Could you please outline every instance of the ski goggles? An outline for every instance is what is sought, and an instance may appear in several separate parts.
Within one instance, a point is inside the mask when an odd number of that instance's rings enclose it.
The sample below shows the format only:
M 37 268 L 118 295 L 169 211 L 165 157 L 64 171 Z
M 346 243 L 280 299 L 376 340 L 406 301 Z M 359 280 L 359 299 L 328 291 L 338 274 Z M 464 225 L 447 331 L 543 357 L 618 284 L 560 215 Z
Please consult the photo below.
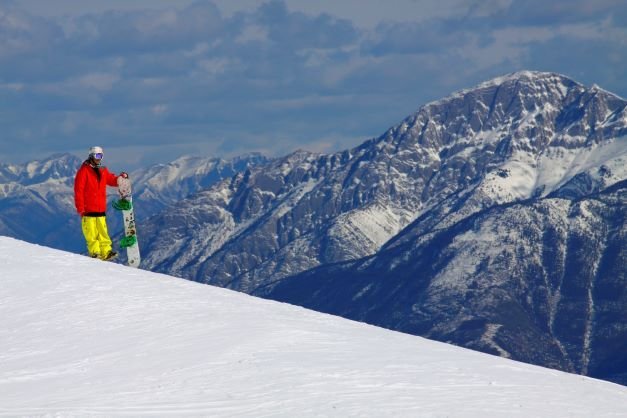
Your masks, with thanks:
M 92 154 L 93 158 L 98 159 L 102 159 L 103 157 L 103 153 L 94 153 L 96 154 Z

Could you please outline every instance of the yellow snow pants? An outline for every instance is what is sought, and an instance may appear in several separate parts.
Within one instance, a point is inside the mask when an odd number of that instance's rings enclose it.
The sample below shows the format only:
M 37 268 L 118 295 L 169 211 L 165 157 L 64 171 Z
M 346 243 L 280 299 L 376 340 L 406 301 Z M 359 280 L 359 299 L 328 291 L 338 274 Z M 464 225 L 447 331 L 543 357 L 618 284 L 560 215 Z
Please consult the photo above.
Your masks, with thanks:
M 105 216 L 94 217 L 84 216 L 82 218 L 82 230 L 86 241 L 88 253 L 91 257 L 96 256 L 102 258 L 106 256 L 112 249 L 112 241 L 109 236 Z

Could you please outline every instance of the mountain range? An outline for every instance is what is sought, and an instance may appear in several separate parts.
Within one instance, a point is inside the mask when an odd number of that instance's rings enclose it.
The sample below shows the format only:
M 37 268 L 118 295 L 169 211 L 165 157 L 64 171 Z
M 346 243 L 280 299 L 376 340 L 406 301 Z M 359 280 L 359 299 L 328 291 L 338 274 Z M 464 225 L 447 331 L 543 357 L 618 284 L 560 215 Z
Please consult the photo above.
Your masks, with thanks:
M 374 254 L 412 222 L 421 217 L 429 218 L 429 227 L 443 228 L 475 213 L 490 207 L 537 197 L 545 197 L 554 192 L 575 194 L 608 186 L 624 178 L 624 140 L 614 140 L 625 134 L 625 101 L 596 87 L 589 89 L 557 74 L 523 72 L 500 78 L 426 106 L 378 138 L 367 141 L 357 148 L 329 155 L 322 155 L 300 151 L 261 166 L 257 166 L 226 180 L 182 203 L 176 212 L 163 213 L 147 226 L 147 235 L 155 237 L 163 231 L 163 225 L 173 226 L 154 245 L 167 250 L 167 254 L 155 247 L 150 249 L 147 261 L 149 267 L 197 280 L 248 292 L 316 266 L 356 259 Z
M 0 164 L 0 234 L 15 237 L 31 242 L 79 252 L 83 249 L 84 245 L 78 216 L 74 215 L 73 188 L 73 179 L 82 160 L 69 154 L 54 155 L 46 159 L 18 165 L 14 164 Z
M 383 134 L 349 150 L 326 155 L 300 151 L 279 158 L 245 157 L 240 165 L 227 161 L 228 171 L 218 164 L 188 159 L 134 173 L 138 214 L 147 211 L 140 228 L 144 268 L 306 307 L 515 359 L 627 384 L 627 356 L 623 350 L 627 335 L 626 223 L 627 101 L 597 86 L 587 87 L 561 74 L 525 71 L 500 77 L 423 106 Z M 3 206 L 0 233 L 19 237 L 30 225 L 8 223 Z M 22 206 L 41 203 L 32 193 Z M 2 183 L 18 180 L 2 173 Z M 20 171 L 3 167 L 0 173 Z
M 83 160 L 71 154 L 58 154 L 45 159 L 21 164 L 0 164 L 0 234 L 59 249 L 80 253 L 85 251 L 79 220 L 74 207 L 73 194 L 74 177 Z M 227 160 L 207 157 L 185 156 L 166 164 L 159 164 L 135 170 L 129 173 L 135 185 L 134 199 L 141 202 L 136 211 L 138 222 L 142 221 L 200 190 L 245 169 L 249 166 L 268 162 L 266 157 L 255 153 Z M 122 231 L 121 217 L 109 212 L 108 224 L 111 235 L 115 236 Z M 117 193 L 111 188 L 109 192 L 109 201 L 117 199 Z M 115 173 L 123 170 L 110 168 Z

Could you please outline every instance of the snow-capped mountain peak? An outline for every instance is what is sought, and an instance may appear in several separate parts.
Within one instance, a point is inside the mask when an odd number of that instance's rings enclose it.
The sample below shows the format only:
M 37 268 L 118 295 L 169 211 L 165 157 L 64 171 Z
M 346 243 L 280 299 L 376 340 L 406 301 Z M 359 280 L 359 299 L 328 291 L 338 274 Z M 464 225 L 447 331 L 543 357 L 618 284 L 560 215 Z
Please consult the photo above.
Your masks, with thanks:
M 11 182 L 19 183 L 23 185 L 32 185 L 51 180 L 64 180 L 73 178 L 77 168 L 80 164 L 81 160 L 73 155 L 69 154 L 57 154 L 41 160 L 37 160 L 22 164 L 16 164 L 0 165 L 0 180 L 5 184 Z
M 469 175 L 461 182 L 481 184 L 482 193 L 499 204 L 551 193 L 574 177 L 589 170 L 597 170 L 603 165 L 618 174 L 611 179 L 606 179 L 605 187 L 622 178 L 626 150 L 624 137 L 627 136 L 626 102 L 616 96 L 599 89 L 587 89 L 582 85 L 558 74 L 525 71 L 494 79 L 427 105 L 388 132 L 385 139 L 398 148 L 411 151 L 414 147 L 419 150 L 417 165 L 424 167 L 438 167 L 441 176 L 450 165 L 468 167 Z M 443 183 L 440 188 L 447 190 Z

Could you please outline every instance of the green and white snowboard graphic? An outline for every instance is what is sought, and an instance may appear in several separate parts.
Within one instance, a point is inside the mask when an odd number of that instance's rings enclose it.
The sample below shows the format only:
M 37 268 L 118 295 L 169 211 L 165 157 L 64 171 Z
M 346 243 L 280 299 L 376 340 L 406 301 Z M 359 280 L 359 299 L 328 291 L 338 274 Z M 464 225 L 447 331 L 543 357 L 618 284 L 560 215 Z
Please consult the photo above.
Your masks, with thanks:
M 130 179 L 120 176 L 117 180 L 120 199 L 113 204 L 114 208 L 121 211 L 123 218 L 125 236 L 120 243 L 120 248 L 126 248 L 128 265 L 132 267 L 139 267 L 141 259 L 137 237 L 136 225 L 133 208 L 132 199 L 132 192 Z

